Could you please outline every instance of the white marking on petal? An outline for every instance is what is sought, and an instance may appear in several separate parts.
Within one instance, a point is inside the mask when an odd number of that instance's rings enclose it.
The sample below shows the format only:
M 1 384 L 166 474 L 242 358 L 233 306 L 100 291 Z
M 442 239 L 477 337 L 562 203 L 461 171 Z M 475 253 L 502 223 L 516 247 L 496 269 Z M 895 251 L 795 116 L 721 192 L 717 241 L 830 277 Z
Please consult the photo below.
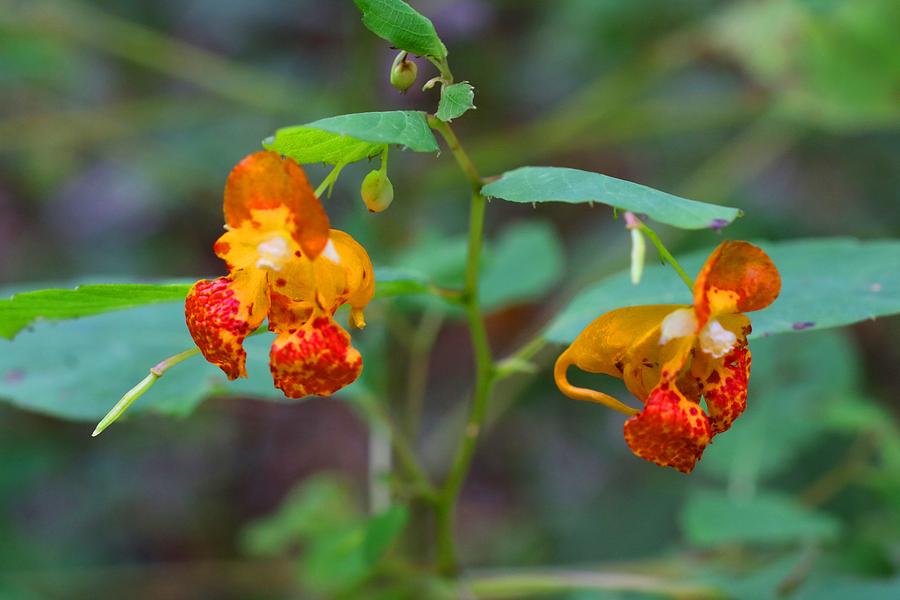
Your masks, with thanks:
M 670 340 L 694 334 L 697 326 L 697 322 L 692 308 L 682 308 L 669 313 L 662 321 L 661 328 L 660 345 L 664 345 Z
M 280 271 L 285 261 L 289 254 L 289 249 L 287 241 L 282 236 L 277 236 L 260 243 L 257 247 L 258 257 L 255 266 L 261 269 L 270 269 L 276 271 Z
M 330 238 L 323 250 L 322 255 L 329 259 L 332 262 L 336 264 L 340 264 L 341 260 L 339 255 L 333 242 Z
M 711 320 L 702 330 L 699 337 L 701 349 L 706 353 L 715 358 L 721 358 L 730 352 L 734 347 L 737 341 L 736 335 L 732 332 L 727 330 L 716 320 Z

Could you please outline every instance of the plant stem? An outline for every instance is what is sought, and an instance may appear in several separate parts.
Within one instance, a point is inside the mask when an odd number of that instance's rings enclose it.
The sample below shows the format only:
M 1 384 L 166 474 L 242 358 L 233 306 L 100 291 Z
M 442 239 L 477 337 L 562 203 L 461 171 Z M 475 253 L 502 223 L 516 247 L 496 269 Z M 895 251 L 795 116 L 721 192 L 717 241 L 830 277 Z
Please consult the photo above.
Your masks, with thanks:
M 161 361 L 149 370 L 149 374 L 135 386 L 128 391 L 100 421 L 93 432 L 91 437 L 96 437 L 122 416 L 126 410 L 156 382 L 171 367 L 200 352 L 199 348 L 194 347 L 167 358 Z
M 670 264 L 691 291 L 693 289 L 694 283 L 691 277 L 685 272 L 671 253 L 665 247 L 655 232 L 644 223 L 640 222 L 638 228 L 643 234 L 647 236 L 656 248 L 661 258 Z
M 446 574 L 455 574 L 459 569 L 454 538 L 454 527 L 457 502 L 472 461 L 480 432 L 485 419 L 496 371 L 496 367 L 489 343 L 479 300 L 480 255 L 482 246 L 486 200 L 481 192 L 482 180 L 477 170 L 448 123 L 442 122 L 430 114 L 428 121 L 431 127 L 441 134 L 472 187 L 470 211 L 468 249 L 464 289 L 462 301 L 466 313 L 474 355 L 476 372 L 474 391 L 465 428 L 437 503 L 437 554 L 439 570 Z
M 323 193 L 328 189 L 330 198 L 330 190 L 333 186 L 344 165 L 340 164 L 334 166 L 327 176 L 323 180 L 319 185 L 314 192 L 317 198 L 321 198 Z
M 534 596 L 542 596 L 556 592 L 584 590 L 598 590 L 640 592 L 674 598 L 704 598 L 717 599 L 726 597 L 715 587 L 640 574 L 559 570 L 548 569 L 543 571 L 499 573 L 471 578 L 467 583 L 468 591 L 480 598 L 522 598 Z
M 370 418 L 376 421 L 384 428 L 390 432 L 390 438 L 392 446 L 401 466 L 406 470 L 412 481 L 416 494 L 429 501 L 437 501 L 438 494 L 425 472 L 419 464 L 409 441 L 382 404 L 377 399 L 366 397 L 361 405 L 369 414 Z

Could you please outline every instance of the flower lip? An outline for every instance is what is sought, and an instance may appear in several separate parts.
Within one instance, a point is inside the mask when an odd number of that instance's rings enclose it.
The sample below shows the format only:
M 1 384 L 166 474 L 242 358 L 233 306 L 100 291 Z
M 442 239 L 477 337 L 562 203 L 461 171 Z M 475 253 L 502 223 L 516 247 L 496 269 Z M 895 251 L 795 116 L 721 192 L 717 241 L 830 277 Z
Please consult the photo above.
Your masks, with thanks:
M 701 331 L 699 338 L 700 348 L 705 352 L 715 358 L 721 358 L 727 354 L 733 349 L 737 342 L 737 336 L 732 332 L 724 328 L 718 320 L 712 318 Z

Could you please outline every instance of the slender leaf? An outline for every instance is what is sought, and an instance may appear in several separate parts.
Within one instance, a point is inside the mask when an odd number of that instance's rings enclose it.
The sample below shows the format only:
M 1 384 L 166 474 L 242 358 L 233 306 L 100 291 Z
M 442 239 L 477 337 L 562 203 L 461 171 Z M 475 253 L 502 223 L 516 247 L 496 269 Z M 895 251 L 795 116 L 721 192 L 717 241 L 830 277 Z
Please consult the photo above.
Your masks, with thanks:
M 753 325 L 753 337 L 847 325 L 857 322 L 900 313 L 900 240 L 861 241 L 844 238 L 826 238 L 779 242 L 759 242 L 760 246 L 770 255 L 778 268 L 782 279 L 782 294 L 769 308 L 749 314 Z M 569 344 L 587 324 L 604 312 L 623 306 L 664 303 L 691 303 L 691 295 L 685 286 L 667 266 L 646 267 L 640 286 L 632 286 L 628 270 L 603 280 L 580 293 L 556 318 L 545 333 L 546 340 Z M 688 255 L 679 261 L 689 273 L 696 273 L 712 249 Z
M 100 284 L 98 285 L 84 285 L 71 289 L 47 289 L 18 293 L 7 299 L 0 299 L 0 337 L 11 339 L 22 329 L 37 319 L 59 320 L 91 315 L 149 304 L 184 300 L 191 284 Z
M 483 187 L 483 194 L 512 202 L 529 203 L 557 201 L 571 203 L 603 203 L 616 208 L 646 215 L 656 221 L 684 229 L 723 228 L 743 213 L 735 208 L 708 204 L 682 198 L 639 184 L 592 172 L 560 167 L 523 167 L 505 173 L 498 179 Z
M 474 88 L 468 82 L 462 82 L 443 87 L 441 92 L 441 96 L 436 114 L 437 118 L 443 121 L 450 121 L 462 115 L 467 111 L 475 108 L 473 103 L 474 97 Z
M 73 289 L 47 289 L 17 293 L 6 299 L 0 299 L 0 338 L 12 339 L 18 332 L 37 320 L 62 320 L 88 316 L 151 304 L 183 301 L 192 284 L 95 284 L 78 286 Z M 382 297 L 426 293 L 430 287 L 424 276 L 413 271 L 387 268 L 376 268 L 376 297 Z
M 371 31 L 397 48 L 440 61 L 447 57 L 447 49 L 438 36 L 431 21 L 419 13 L 408 4 L 400 0 L 353 0 L 361 12 L 364 25 Z

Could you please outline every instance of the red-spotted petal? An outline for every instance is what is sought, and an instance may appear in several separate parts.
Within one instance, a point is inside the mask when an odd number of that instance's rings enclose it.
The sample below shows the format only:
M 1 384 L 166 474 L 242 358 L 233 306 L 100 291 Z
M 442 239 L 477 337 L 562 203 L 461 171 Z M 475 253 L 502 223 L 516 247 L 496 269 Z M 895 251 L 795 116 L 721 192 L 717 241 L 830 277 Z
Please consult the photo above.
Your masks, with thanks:
M 746 342 L 737 345 L 724 359 L 715 361 L 712 370 L 702 383 L 703 394 L 707 404 L 712 436 L 726 431 L 746 407 L 751 360 L 751 354 Z
M 253 221 L 253 211 L 276 209 L 283 206 L 288 208 L 292 221 L 287 228 L 306 256 L 313 259 L 320 254 L 328 241 L 329 221 L 324 209 L 309 184 L 302 168 L 290 158 L 281 158 L 276 152 L 263 151 L 249 155 L 233 168 L 226 183 L 224 201 L 225 220 L 230 227 L 237 228 L 247 221 Z
M 192 337 L 206 359 L 222 369 L 230 379 L 246 376 L 246 353 L 242 346 L 244 339 L 263 322 L 268 308 L 268 301 L 265 292 L 265 272 L 248 270 L 235 272 L 234 276 L 222 277 L 212 280 L 201 280 L 194 284 L 187 296 L 185 303 L 186 324 Z
M 759 248 L 747 242 L 741 241 L 726 241 L 719 245 L 709 257 L 698 275 L 694 288 L 694 306 L 698 323 L 698 330 L 706 324 L 711 315 L 755 311 L 766 307 L 776 299 L 780 291 L 781 285 L 780 275 L 772 260 Z
M 625 439 L 632 451 L 638 456 L 662 466 L 672 467 L 684 473 L 690 473 L 699 459 L 710 440 L 710 427 L 706 416 L 698 405 L 684 397 L 674 385 L 664 381 L 651 392 L 642 411 L 637 415 L 628 419 L 624 426 Z
M 321 316 L 314 318 L 292 333 L 281 333 L 272 345 L 270 356 L 270 367 L 275 384 L 288 398 L 299 398 L 310 395 L 328 396 L 356 380 L 362 370 L 362 360 L 358 351 L 350 345 L 350 335 L 329 317 Z

